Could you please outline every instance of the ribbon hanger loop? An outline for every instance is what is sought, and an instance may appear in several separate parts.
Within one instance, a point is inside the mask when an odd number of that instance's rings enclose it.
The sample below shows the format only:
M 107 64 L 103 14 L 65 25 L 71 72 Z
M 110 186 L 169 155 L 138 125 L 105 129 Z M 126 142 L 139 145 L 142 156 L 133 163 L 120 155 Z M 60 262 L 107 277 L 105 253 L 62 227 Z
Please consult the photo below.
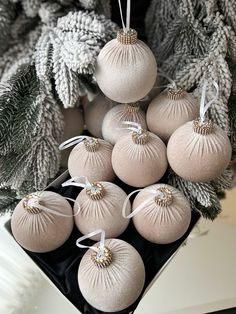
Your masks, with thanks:
M 79 248 L 88 248 L 93 250 L 97 253 L 100 254 L 104 254 L 105 244 L 105 231 L 102 229 L 98 229 L 94 231 L 77 239 L 76 244 Z M 98 234 L 101 234 L 100 241 L 99 240 L 99 245 L 98 247 L 94 246 L 90 246 L 82 245 L 81 242 Z
M 142 132 L 142 129 L 141 124 L 133 121 L 124 121 L 123 120 L 122 125 L 126 126 L 124 125 L 127 125 L 127 127 L 124 127 L 127 129 L 135 132 L 139 134 L 143 133 Z
M 80 136 L 76 136 L 69 139 L 65 141 L 59 145 L 59 150 L 64 150 L 70 147 L 80 143 L 86 139 L 91 139 L 89 138 L 91 137 L 82 135 Z
M 92 182 L 91 184 L 86 176 L 81 176 L 79 177 L 73 177 L 70 179 L 62 183 L 62 187 L 71 186 L 73 186 L 85 188 L 92 188 Z
M 219 94 L 219 88 L 218 84 L 214 81 L 213 80 L 212 84 L 215 88 L 216 92 L 215 96 L 208 102 L 205 105 L 206 98 L 207 88 L 209 84 L 209 83 L 205 78 L 202 86 L 202 90 L 200 106 L 200 122 L 203 124 L 205 122 L 205 118 L 206 114 L 207 111 L 214 102 L 217 101 Z
M 121 20 L 124 33 L 127 33 L 130 29 L 130 23 L 131 7 L 131 0 L 127 0 L 126 15 L 126 25 L 124 22 L 123 14 L 122 9 L 121 0 L 118 0 L 120 12 Z
M 126 198 L 123 204 L 122 211 L 122 216 L 127 219 L 129 219 L 133 217 L 146 207 L 146 205 L 154 198 L 155 200 L 155 197 L 164 198 L 165 196 L 165 194 L 161 191 L 158 188 L 157 190 L 153 189 L 145 189 L 152 195 L 149 197 L 143 202 L 133 211 L 128 215 L 126 217 L 126 210 L 128 202 L 131 196 L 136 193 L 140 192 L 144 189 L 138 189 L 136 190 L 131 192 Z

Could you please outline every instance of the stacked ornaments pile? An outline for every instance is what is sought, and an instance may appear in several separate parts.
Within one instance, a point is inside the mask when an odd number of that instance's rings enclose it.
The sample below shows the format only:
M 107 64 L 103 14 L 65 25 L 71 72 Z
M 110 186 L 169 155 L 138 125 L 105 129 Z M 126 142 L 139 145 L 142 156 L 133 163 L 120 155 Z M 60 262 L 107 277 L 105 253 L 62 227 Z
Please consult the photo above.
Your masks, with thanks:
M 128 27 L 118 31 L 117 38 L 107 43 L 98 56 L 96 72 L 96 80 L 104 95 L 100 94 L 85 110 L 85 120 L 88 130 L 94 137 L 79 134 L 63 143 L 59 148 L 64 149 L 76 145 L 70 153 L 68 161 L 68 168 L 71 179 L 63 183 L 63 187 L 74 186 L 81 188 L 74 202 L 73 210 L 68 201 L 57 193 L 46 191 L 29 195 L 18 204 L 13 214 L 11 224 L 14 237 L 25 249 L 39 253 L 52 251 L 61 246 L 70 236 L 74 223 L 83 237 L 79 239 L 79 243 L 88 237 L 95 241 L 100 241 L 89 249 L 81 259 L 78 270 L 78 283 L 80 291 L 89 304 L 100 311 L 109 312 L 121 311 L 133 304 L 142 292 L 145 281 L 145 269 L 141 256 L 130 244 L 117 238 L 125 231 L 131 218 L 138 233 L 148 241 L 157 244 L 168 244 L 181 238 L 188 229 L 191 219 L 191 209 L 188 200 L 176 188 L 160 182 L 169 166 L 180 176 L 187 180 L 198 182 L 211 180 L 222 173 L 227 167 L 231 157 L 231 147 L 227 135 L 218 127 L 205 118 L 206 113 L 205 98 L 201 101 L 201 108 L 192 95 L 174 85 L 170 86 L 152 100 L 146 114 L 141 108 L 142 99 L 150 92 L 156 82 L 157 68 L 155 59 L 150 49 L 141 41 L 137 39 L 137 32 Z M 131 193 L 127 196 L 122 184 L 130 186 Z M 131 204 L 130 198 L 134 193 L 138 193 Z M 102 239 L 99 235 L 105 233 L 107 240 Z

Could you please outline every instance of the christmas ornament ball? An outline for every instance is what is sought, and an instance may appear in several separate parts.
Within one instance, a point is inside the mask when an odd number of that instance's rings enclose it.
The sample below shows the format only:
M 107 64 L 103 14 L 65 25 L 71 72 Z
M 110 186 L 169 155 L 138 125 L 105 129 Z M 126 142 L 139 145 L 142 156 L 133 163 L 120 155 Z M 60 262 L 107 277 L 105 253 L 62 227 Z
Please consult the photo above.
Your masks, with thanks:
M 92 102 L 88 103 L 85 107 L 84 113 L 85 117 L 85 123 L 89 132 L 94 136 L 100 138 L 102 137 L 102 125 L 104 117 L 109 110 L 116 104 L 100 93 Z
M 75 223 L 81 233 L 85 235 L 91 232 L 100 228 L 105 231 L 106 237 L 110 238 L 117 237 L 124 232 L 127 227 L 129 223 L 128 219 L 123 218 L 122 213 L 122 207 L 127 195 L 120 187 L 112 183 L 103 181 L 99 182 L 93 183 L 91 188 L 84 188 L 79 194 L 76 200 L 74 207 L 74 211 L 77 212 L 77 203 L 80 207 L 79 213 L 75 217 Z M 127 213 L 130 213 L 131 209 L 130 201 L 127 205 Z M 96 235 L 91 238 L 94 240 L 99 240 L 99 235 Z
M 117 38 L 110 41 L 103 47 L 98 56 L 95 74 L 98 85 L 104 94 L 109 98 L 120 103 L 128 103 L 135 102 L 146 96 L 153 86 L 155 82 L 157 74 L 157 67 L 155 58 L 149 47 L 144 43 L 137 39 L 137 33 L 135 30 L 129 29 L 126 34 L 123 30 L 118 31 Z
M 111 158 L 112 150 L 113 146 L 109 143 L 101 139 L 89 138 L 76 145 L 71 152 L 68 161 L 68 169 L 71 177 L 78 177 L 83 176 L 87 177 L 90 182 L 101 181 L 113 181 L 115 177 L 111 162 Z
M 213 179 L 222 174 L 222 173 L 228 166 L 231 159 L 232 151 L 231 145 L 228 137 L 225 131 L 224 131 L 218 126 L 210 121 L 202 123 L 201 123 L 199 119 L 186 123 L 175 131 L 172 135 L 168 143 L 167 150 L 167 154 L 169 163 L 174 172 L 186 180 L 194 182 L 205 182 Z
M 172 133 L 179 127 L 188 121 L 191 121 L 198 117 L 199 111 L 199 105 L 196 100 L 193 96 L 182 89 L 173 88 L 169 88 L 153 99 L 148 108 L 146 117 L 149 130 L 160 137 L 164 142 L 167 142 Z
M 166 146 L 159 137 L 152 133 L 142 129 L 138 132 L 131 132 L 120 139 L 114 146 L 112 154 L 112 166 L 117 176 L 125 183 L 134 187 L 142 187 L 147 186 L 156 182 L 163 176 L 167 168 Z
M 191 220 L 191 210 L 189 202 L 179 190 L 167 184 L 156 184 L 145 188 L 136 196 L 132 205 L 132 212 L 145 201 L 145 206 L 137 214 L 133 216 L 133 222 L 138 232 L 146 239 L 151 242 L 159 244 L 167 244 L 175 241 L 184 235 L 188 228 Z M 150 192 L 150 190 L 161 192 L 157 195 Z
M 74 223 L 72 209 L 70 205 L 66 199 L 60 195 L 56 193 L 48 191 L 43 191 L 30 194 L 20 201 L 14 210 L 11 220 L 11 227 L 13 235 L 18 243 L 27 250 L 38 253 L 45 253 L 54 250 L 62 245 L 69 237 L 72 231 Z M 37 202 L 45 207 L 58 213 L 59 214 L 48 212 L 37 207 L 37 205 L 32 205 L 32 200 Z M 60 214 L 64 215 L 66 216 L 60 216 Z
M 118 239 L 108 239 L 104 241 L 107 249 L 107 254 L 106 261 L 100 264 L 100 259 L 96 252 L 88 250 L 83 257 L 80 263 L 78 271 L 78 281 L 80 290 L 83 296 L 87 301 L 91 305 L 97 309 L 104 312 L 118 312 L 128 307 L 134 303 L 142 292 L 145 280 L 145 268 L 141 257 L 137 251 L 132 246 L 126 242 Z
M 145 114 L 138 104 L 134 103 L 135 104 L 121 104 L 117 105 L 108 111 L 105 116 L 103 121 L 102 128 L 102 135 L 104 139 L 114 145 L 123 135 L 130 133 L 130 130 L 126 129 L 128 125 L 124 125 L 123 123 L 129 121 L 136 122 L 140 124 L 142 128 L 147 129 Z

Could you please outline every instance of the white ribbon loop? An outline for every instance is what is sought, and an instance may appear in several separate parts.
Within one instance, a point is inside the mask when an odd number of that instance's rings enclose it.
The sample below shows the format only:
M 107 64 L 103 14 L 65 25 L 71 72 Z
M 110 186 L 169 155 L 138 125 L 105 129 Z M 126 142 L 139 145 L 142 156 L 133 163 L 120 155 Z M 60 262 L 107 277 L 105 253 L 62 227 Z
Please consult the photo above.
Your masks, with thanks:
M 127 219 L 129 219 L 133 217 L 137 214 L 143 209 L 144 209 L 147 204 L 153 199 L 156 197 L 164 198 L 165 196 L 165 194 L 159 190 L 150 189 L 146 189 L 147 192 L 151 193 L 151 196 L 149 197 L 143 202 L 133 211 L 128 215 L 126 217 L 126 211 L 127 205 L 129 200 L 132 195 L 143 190 L 144 189 L 137 189 L 129 194 L 126 198 L 123 205 L 122 210 L 122 216 Z
M 208 84 L 208 81 L 206 80 L 205 79 L 203 84 L 202 91 L 200 106 L 200 122 L 203 123 L 205 122 L 205 116 L 207 111 L 212 104 L 218 99 L 219 93 L 219 88 L 218 84 L 214 81 L 212 83 L 216 90 L 216 94 L 210 101 L 205 104 L 207 88 Z
M 98 253 L 102 254 L 104 253 L 105 245 L 105 231 L 102 229 L 98 229 L 94 231 L 77 239 L 76 244 L 79 248 L 88 248 L 93 250 Z M 81 242 L 98 234 L 101 234 L 99 246 L 98 247 L 94 246 L 90 246 L 82 245 Z
M 120 12 L 121 20 L 124 33 L 127 33 L 130 29 L 130 23 L 131 7 L 131 0 L 127 0 L 126 17 L 126 24 L 125 26 L 123 15 L 122 9 L 121 2 L 122 1 L 118 0 Z
M 58 216 L 67 217 L 72 217 L 77 216 L 80 210 L 80 206 L 78 202 L 73 199 L 67 197 L 63 197 L 66 199 L 73 202 L 77 205 L 78 208 L 76 212 L 72 215 L 67 215 L 57 211 L 49 208 L 40 204 L 40 195 L 39 193 L 34 195 L 36 196 L 31 198 L 27 201 L 28 206 L 33 207 L 34 207 L 45 212 L 47 212 Z
M 59 150 L 64 150 L 70 147 L 80 143 L 86 139 L 90 139 L 92 137 L 86 136 L 77 136 L 73 137 L 65 141 L 59 145 Z
M 139 134 L 143 133 L 142 132 L 142 129 L 141 124 L 137 123 L 138 122 L 129 121 L 126 121 L 122 122 L 122 125 L 127 125 L 127 127 L 124 127 L 127 129 L 135 132 Z
M 173 87 L 174 89 L 178 89 L 177 88 L 176 82 L 172 79 L 164 72 L 160 69 L 158 69 L 158 74 L 159 76 L 167 79 Z M 170 85 L 164 85 L 161 87 L 167 87 Z
M 86 176 L 81 176 L 79 177 L 74 177 L 68 180 L 63 183 L 62 182 L 62 187 L 70 186 L 74 186 L 78 187 L 87 188 L 91 189 L 92 188 L 92 184 L 89 181 Z

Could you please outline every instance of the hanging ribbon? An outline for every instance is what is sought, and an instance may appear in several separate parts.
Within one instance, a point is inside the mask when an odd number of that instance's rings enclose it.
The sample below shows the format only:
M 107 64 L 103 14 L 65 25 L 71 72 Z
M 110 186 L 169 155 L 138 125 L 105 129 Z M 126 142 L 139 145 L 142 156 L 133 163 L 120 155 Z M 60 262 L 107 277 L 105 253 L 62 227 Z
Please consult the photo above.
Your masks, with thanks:
M 102 229 L 98 229 L 94 231 L 77 239 L 76 244 L 79 248 L 88 248 L 93 250 L 97 253 L 102 255 L 104 254 L 105 244 L 105 231 Z M 82 245 L 81 242 L 98 234 L 101 234 L 99 245 L 98 247 L 94 246 L 90 246 Z
M 124 33 L 127 33 L 130 29 L 130 23 L 131 7 L 131 0 L 127 0 L 126 17 L 126 24 L 125 26 L 123 15 L 121 3 L 121 0 L 118 0 L 120 12 L 121 20 Z
M 160 69 L 158 69 L 158 75 L 162 77 L 167 79 L 173 87 L 175 89 L 177 89 L 177 86 L 175 81 L 173 80 L 165 73 Z M 163 86 L 159 86 L 162 87 L 167 87 L 170 85 L 161 85 Z
M 219 88 L 218 84 L 214 81 L 212 83 L 216 90 L 216 94 L 209 102 L 205 104 L 206 95 L 208 83 L 208 81 L 204 79 L 204 83 L 203 83 L 201 99 L 200 106 L 200 122 L 203 123 L 205 122 L 205 117 L 206 113 L 209 108 L 218 98 L 219 92 Z
M 82 135 L 80 136 L 76 136 L 69 139 L 65 141 L 59 145 L 59 150 L 63 150 L 80 143 L 87 139 L 88 140 L 92 138 L 88 136 L 84 136 Z
M 142 129 L 141 124 L 136 122 L 130 121 L 125 121 L 121 123 L 123 124 L 121 125 L 127 125 L 127 127 L 124 127 L 127 129 L 135 132 L 139 134 L 143 133 L 142 132 Z
M 143 190 L 144 189 L 137 189 L 129 194 L 126 198 L 123 205 L 122 210 L 122 215 L 123 217 L 128 219 L 131 218 L 137 214 L 143 209 L 144 209 L 147 204 L 154 198 L 157 197 L 164 198 L 165 196 L 165 194 L 159 190 L 149 189 L 144 190 L 152 194 L 150 197 L 149 197 L 143 202 L 133 211 L 128 215 L 126 217 L 126 211 L 127 205 L 132 195 L 139 192 Z
M 86 176 L 82 176 L 78 177 L 74 177 L 68 180 L 63 183 L 62 182 L 62 187 L 70 186 L 74 186 L 79 187 L 86 188 L 90 189 L 95 188 L 89 181 Z
M 77 205 L 78 208 L 76 213 L 72 215 L 67 215 L 54 210 L 47 207 L 41 204 L 40 203 L 40 198 L 42 194 L 42 192 L 38 192 L 36 193 L 32 193 L 33 197 L 28 199 L 27 201 L 27 205 L 31 207 L 33 207 L 43 211 L 46 212 L 59 216 L 66 217 L 72 217 L 77 216 L 80 210 L 80 206 L 78 202 L 73 199 L 67 197 L 63 197 L 66 199 L 73 202 Z

